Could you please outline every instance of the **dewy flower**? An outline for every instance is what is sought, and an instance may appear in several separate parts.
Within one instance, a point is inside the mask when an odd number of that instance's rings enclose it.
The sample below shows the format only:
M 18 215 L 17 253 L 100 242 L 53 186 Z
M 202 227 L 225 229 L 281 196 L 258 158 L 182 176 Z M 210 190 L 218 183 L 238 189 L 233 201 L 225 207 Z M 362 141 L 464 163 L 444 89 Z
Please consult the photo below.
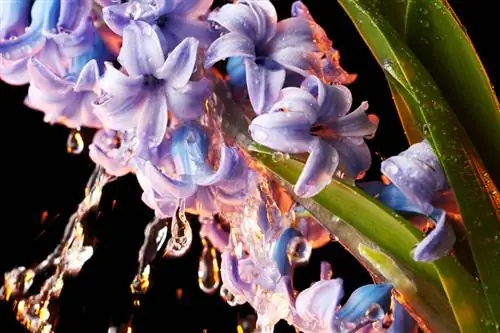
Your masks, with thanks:
M 103 8 L 103 18 L 107 25 L 117 34 L 122 35 L 125 28 L 131 21 L 135 20 L 148 22 L 149 24 L 158 26 L 161 31 L 161 38 L 167 42 L 165 46 L 170 47 L 175 46 L 187 37 L 193 37 L 199 39 L 201 47 L 207 47 L 214 39 L 215 35 L 213 31 L 210 31 L 208 23 L 202 18 L 207 15 L 213 0 L 134 0 L 123 3 L 107 6 Z
M 442 209 L 438 209 L 433 206 L 432 201 L 442 190 L 446 190 L 448 186 L 444 171 L 441 166 L 429 143 L 425 140 L 421 142 L 413 145 L 407 150 L 396 156 L 391 157 L 382 162 L 381 167 L 382 172 L 402 194 L 416 209 L 419 213 L 429 216 L 435 224 L 434 228 L 417 246 L 412 253 L 415 260 L 420 261 L 430 261 L 438 259 L 448 254 L 455 242 L 455 234 L 451 226 L 446 223 L 446 213 Z M 386 203 L 391 196 L 387 196 Z M 393 205 L 398 201 L 393 200 Z
M 30 84 L 27 97 L 25 103 L 32 108 L 41 111 L 45 113 L 45 121 L 51 123 L 61 123 L 70 128 L 91 127 L 101 127 L 102 124 L 94 114 L 92 104 L 97 96 L 94 91 L 99 77 L 98 63 L 94 60 L 89 61 L 79 72 L 73 73 L 77 76 L 65 75 L 61 75 L 53 71 L 40 60 L 36 57 L 32 57 L 28 62 L 28 70 L 30 78 Z
M 153 149 L 162 142 L 167 129 L 168 116 L 167 111 L 173 114 L 177 119 L 184 120 L 195 119 L 201 116 L 203 112 L 203 103 L 210 93 L 210 82 L 205 77 L 198 81 L 190 81 L 192 75 L 196 65 L 199 42 L 193 38 L 188 38 L 182 41 L 168 56 L 166 60 L 163 53 L 157 30 L 146 22 L 136 21 L 129 24 L 125 29 L 123 39 L 123 46 L 117 59 L 129 75 L 114 68 L 111 63 L 105 63 L 106 70 L 100 82 L 100 86 L 104 93 L 95 103 L 95 112 L 107 128 L 115 130 L 124 130 L 136 128 L 139 143 Z
M 293 17 L 278 22 L 276 10 L 270 1 L 264 0 L 240 0 L 235 3 L 225 5 L 208 16 L 208 20 L 214 23 L 222 33 L 220 37 L 212 43 L 206 54 L 205 67 L 209 67 L 221 60 L 233 57 L 244 65 L 246 84 L 250 100 L 255 112 L 259 114 L 266 112 L 279 95 L 280 90 L 285 82 L 286 70 L 305 76 L 312 74 L 322 77 L 322 73 L 320 57 L 315 52 L 321 51 L 314 39 L 316 24 L 303 17 Z
M 95 134 L 91 145 L 89 145 L 89 155 L 93 162 L 105 169 L 106 173 L 118 177 L 122 176 L 133 170 L 129 164 L 132 154 L 133 149 L 135 144 L 134 139 L 134 133 L 127 132 L 117 133 L 117 132 L 104 129 L 100 129 Z
M 161 156 L 156 156 L 156 164 L 137 157 L 134 161 L 137 175 L 145 194 L 143 198 L 150 207 L 156 210 L 158 216 L 170 216 L 175 210 L 176 204 L 180 198 L 185 201 L 185 206 L 188 211 L 203 216 L 211 216 L 220 212 L 221 205 L 241 204 L 245 197 L 246 185 L 246 168 L 244 160 L 235 149 L 224 145 L 220 149 L 219 168 L 215 172 L 207 162 L 210 141 L 206 130 L 196 122 L 186 122 L 173 131 L 170 139 L 164 141 L 157 150 Z
M 320 192 L 329 182 L 338 166 L 349 176 L 354 177 L 367 170 L 371 163 L 371 154 L 363 138 L 374 136 L 378 123 L 378 117 L 364 113 L 368 107 L 366 101 L 355 110 L 349 113 L 352 101 L 351 93 L 346 87 L 339 85 L 330 85 L 322 83 L 317 77 L 309 76 L 302 84 L 301 88 L 292 87 L 284 88 L 281 92 L 279 100 L 271 107 L 270 112 L 254 118 L 249 128 L 253 139 L 257 142 L 272 149 L 287 153 L 310 153 L 303 170 L 295 186 L 295 191 L 298 196 L 311 197 Z

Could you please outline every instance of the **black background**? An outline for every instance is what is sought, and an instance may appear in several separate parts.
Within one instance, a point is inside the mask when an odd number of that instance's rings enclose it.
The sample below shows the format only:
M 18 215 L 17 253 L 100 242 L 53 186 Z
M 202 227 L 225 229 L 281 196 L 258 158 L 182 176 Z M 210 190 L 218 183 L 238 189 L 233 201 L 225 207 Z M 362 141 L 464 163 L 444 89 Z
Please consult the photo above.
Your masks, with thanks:
M 1 179 L 3 192 L 0 236 L 0 273 L 20 265 L 29 266 L 42 260 L 57 245 L 67 219 L 83 197 L 83 189 L 93 166 L 85 151 L 79 156 L 67 155 L 65 146 L 69 130 L 61 126 L 53 126 L 43 123 L 42 114 L 24 107 L 23 102 L 28 87 L 12 87 L 0 82 L 0 102 L 2 125 L 1 158 L 3 170 Z M 132 310 L 129 284 L 135 272 L 137 253 L 143 239 L 143 228 L 153 214 L 140 200 L 140 190 L 133 176 L 128 175 L 106 187 L 98 216 L 89 226 L 96 245 L 94 255 L 87 263 L 78 277 L 68 280 L 59 302 L 59 315 L 57 333 L 106 333 L 109 326 L 126 323 Z M 253 312 L 248 306 L 230 308 L 217 296 L 208 296 L 199 290 L 197 284 L 197 267 L 201 245 L 196 235 L 191 249 L 183 259 L 156 259 L 152 267 L 152 285 L 134 319 L 134 332 L 204 332 L 213 333 L 236 332 L 237 321 Z M 367 179 L 377 179 L 380 158 L 396 154 L 408 146 L 401 128 L 382 72 L 348 18 L 336 1 L 305 0 L 316 20 L 325 28 L 341 55 L 343 67 L 360 76 L 351 86 L 355 106 L 365 99 L 370 103 L 370 112 L 379 115 L 381 120 L 377 136 L 368 143 L 375 158 Z M 450 2 L 470 35 L 493 83 L 498 83 L 499 73 L 497 45 L 499 29 L 492 1 L 455 0 Z M 327 246 L 314 252 L 309 266 L 298 270 L 296 278 L 297 289 L 303 289 L 318 278 L 320 260 L 328 260 L 333 266 L 335 276 L 343 278 L 347 295 L 360 285 L 370 282 L 369 275 L 338 243 L 331 243 Z M 0 307 L 0 333 L 25 332 L 16 322 L 11 304 L 1 302 Z M 290 0 L 275 0 L 280 18 L 289 16 Z M 294 332 L 286 323 L 280 323 L 275 332 Z M 92 137 L 92 131 L 85 131 L 85 139 L 88 143 Z M 41 224 L 41 216 L 45 210 L 49 217 Z M 197 234 L 198 224 L 193 222 L 193 231 Z M 177 297 L 178 289 L 182 289 L 182 297 Z

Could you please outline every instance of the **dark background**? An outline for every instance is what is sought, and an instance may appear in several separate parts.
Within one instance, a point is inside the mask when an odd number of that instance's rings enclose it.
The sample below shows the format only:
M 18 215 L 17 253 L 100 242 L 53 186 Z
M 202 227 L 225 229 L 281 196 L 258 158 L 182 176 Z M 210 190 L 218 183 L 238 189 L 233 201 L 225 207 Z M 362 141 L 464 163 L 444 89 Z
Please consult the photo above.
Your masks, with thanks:
M 68 218 L 83 197 L 83 189 L 93 167 L 85 151 L 79 156 L 67 155 L 65 146 L 69 130 L 61 126 L 53 126 L 43 123 L 42 114 L 24 107 L 23 102 L 28 87 L 12 87 L 0 82 L 0 96 L 3 128 L 1 146 L 4 171 L 2 179 L 3 200 L 2 205 L 0 273 L 21 265 L 29 266 L 42 260 L 58 243 Z M 90 220 L 89 231 L 96 245 L 94 255 L 87 263 L 78 277 L 67 280 L 62 296 L 57 302 L 60 312 L 56 333 L 106 333 L 109 326 L 126 323 L 132 310 L 129 284 L 135 274 L 137 253 L 143 239 L 144 227 L 153 214 L 140 200 L 141 192 L 133 176 L 126 176 L 107 186 L 101 203 L 99 217 Z M 230 308 L 217 296 L 208 296 L 199 290 L 197 284 L 198 258 L 201 246 L 197 233 L 199 223 L 192 223 L 195 236 L 192 248 L 183 259 L 156 259 L 152 266 L 152 285 L 134 319 L 134 332 L 186 332 L 235 333 L 238 320 L 244 320 L 253 311 L 247 306 Z M 407 147 L 383 74 L 350 21 L 336 1 L 305 0 L 316 19 L 325 29 L 341 54 L 343 67 L 360 76 L 351 86 L 355 106 L 365 99 L 370 103 L 370 112 L 377 114 L 381 120 L 377 136 L 368 143 L 374 154 L 374 163 L 368 179 L 377 179 L 380 158 L 396 154 Z M 494 84 L 498 82 L 499 74 L 497 45 L 499 29 L 492 1 L 476 1 L 456 0 L 450 2 L 470 35 Z M 335 277 L 343 277 L 347 296 L 357 287 L 370 281 L 368 274 L 338 243 L 332 243 L 314 252 L 309 266 L 298 270 L 296 278 L 297 289 L 303 289 L 319 278 L 319 260 L 327 260 L 332 264 Z M 26 332 L 16 322 L 11 303 L 2 303 L 0 305 L 0 333 Z M 275 0 L 281 18 L 289 16 L 290 0 Z M 294 332 L 286 323 L 277 326 L 276 332 Z M 92 132 L 87 130 L 84 134 L 88 143 L 92 137 Z M 42 213 L 47 211 L 48 217 L 42 222 Z M 182 288 L 182 297 L 177 296 Z

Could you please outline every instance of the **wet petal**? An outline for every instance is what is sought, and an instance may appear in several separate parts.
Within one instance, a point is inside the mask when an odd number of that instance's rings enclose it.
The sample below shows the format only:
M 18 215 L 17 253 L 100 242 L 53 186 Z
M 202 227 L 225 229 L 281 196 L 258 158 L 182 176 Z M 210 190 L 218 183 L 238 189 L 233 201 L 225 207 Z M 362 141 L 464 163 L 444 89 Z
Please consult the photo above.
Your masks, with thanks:
M 116 97 L 106 96 L 98 98 L 93 104 L 95 109 L 93 110 L 97 116 L 108 129 L 118 130 L 122 131 L 131 129 L 137 127 L 139 116 L 144 108 L 145 97 L 143 93 L 138 93 L 138 94 L 125 97 Z M 100 102 L 101 98 L 106 98 L 105 102 Z
M 300 87 L 308 91 L 313 95 L 317 97 L 320 108 L 318 118 L 318 122 L 323 123 L 337 119 L 347 114 L 351 108 L 352 102 L 352 95 L 350 91 L 347 87 L 340 85 L 329 85 L 320 81 L 318 77 L 312 76 L 308 76 L 303 82 Z
M 220 151 L 220 156 L 219 165 L 218 169 L 214 172 L 210 170 L 205 171 L 204 173 L 195 177 L 195 181 L 198 185 L 202 186 L 206 186 L 215 184 L 225 179 L 230 173 L 234 165 L 233 153 L 233 149 L 227 146 L 223 145 Z
M 302 319 L 312 321 L 320 321 L 325 329 L 332 327 L 337 307 L 344 293 L 343 288 L 343 283 L 342 279 L 338 278 L 337 279 L 323 280 L 317 281 L 310 287 L 299 293 L 296 300 L 296 310 Z
M 289 259 L 288 251 L 288 247 L 292 239 L 296 237 L 302 237 L 302 234 L 297 230 L 293 228 L 287 228 L 281 233 L 273 246 L 272 255 L 273 260 L 276 264 L 281 275 L 285 276 L 285 274 L 289 276 L 292 272 L 292 264 Z
M 172 158 L 175 168 L 175 173 L 182 176 L 186 175 L 193 177 L 199 174 L 205 166 L 206 161 L 208 154 L 210 140 L 204 127 L 195 122 L 187 122 L 175 129 L 171 136 L 169 147 Z
M 220 211 L 215 197 L 212 192 L 210 187 L 199 187 L 194 195 L 186 199 L 186 206 L 192 214 L 203 216 L 211 216 L 216 214 Z
M 103 167 L 106 171 L 108 173 L 115 176 L 120 177 L 130 172 L 130 168 L 126 165 L 121 164 L 121 161 L 108 156 L 105 151 L 95 144 L 91 144 L 89 147 L 89 155 L 93 162 Z
M 219 9 L 213 11 L 208 15 L 207 20 L 219 25 L 228 31 L 236 33 L 247 37 L 255 43 L 257 34 L 259 22 L 258 22 L 257 18 L 249 5 L 244 5 L 240 3 L 227 3 Z
M 197 19 L 201 16 L 205 15 L 209 10 L 212 5 L 213 0 L 183 0 L 181 1 L 177 1 L 177 3 L 173 9 L 173 14 L 181 16 L 192 19 Z M 161 2 L 170 2 L 168 1 L 162 0 Z
M 227 33 L 217 39 L 211 44 L 206 53 L 204 68 L 209 68 L 219 61 L 223 60 L 230 57 L 237 57 L 254 58 L 255 54 L 254 45 L 251 39 L 243 35 L 236 33 Z
M 229 233 L 222 228 L 221 225 L 212 221 L 212 223 L 202 223 L 200 230 L 200 237 L 206 237 L 210 242 L 218 251 L 222 253 L 225 249 L 229 242 Z
M 182 198 L 186 198 L 192 195 L 196 192 L 197 186 L 189 181 L 177 180 L 172 179 L 165 175 L 148 161 L 144 162 L 144 174 L 146 178 L 150 181 L 152 187 L 159 195 L 164 196 L 173 196 L 180 199 Z
M 414 205 L 404 195 L 393 183 L 391 183 L 382 189 L 379 194 L 378 199 L 390 208 L 397 212 L 404 213 L 413 213 L 424 214 L 424 212 Z
M 367 145 L 363 142 L 357 145 L 347 138 L 340 138 L 338 139 L 327 140 L 337 151 L 339 155 L 339 167 L 350 177 L 356 178 L 359 174 L 368 170 L 371 164 L 371 154 Z
M 0 39 L 8 39 L 12 36 L 17 36 L 24 33 L 24 29 L 27 25 L 29 21 L 30 9 L 30 2 L 23 0 L 12 0 L 8 1 L 0 1 Z
M 348 300 L 337 313 L 338 318 L 348 322 L 353 322 L 360 318 L 364 317 L 366 312 L 372 304 L 377 304 L 381 306 L 384 312 L 388 312 L 390 307 L 392 285 L 388 284 L 370 284 L 357 288 L 351 295 Z
M 322 76 L 322 70 L 321 61 L 318 55 L 315 53 L 303 50 L 301 47 L 291 47 L 273 53 L 268 57 L 280 64 L 288 70 L 299 74 L 305 77 L 311 75 Z
M 118 60 L 126 69 L 131 76 L 137 76 L 145 74 L 151 74 L 155 73 L 157 69 L 161 67 L 165 60 L 163 54 L 162 46 L 155 30 L 150 24 L 140 21 L 132 21 L 125 29 L 123 35 L 123 45 L 119 55 Z
M 247 88 L 250 100 L 254 110 L 257 114 L 261 114 L 269 110 L 272 104 L 277 100 L 280 91 L 284 84 L 286 72 L 280 65 L 272 61 L 266 61 L 258 64 L 251 59 L 245 59 L 245 67 Z
M 27 68 L 27 63 L 28 59 L 20 59 L 20 60 L 12 62 L 8 64 L 3 64 L 0 68 L 0 79 L 6 83 L 12 85 L 23 85 L 28 83 L 30 79 L 29 78 L 29 74 Z
M 177 89 L 172 87 L 168 86 L 166 91 L 168 111 L 173 113 L 178 119 L 189 120 L 197 119 L 204 113 L 204 102 L 210 93 L 210 81 L 205 78 L 199 81 L 191 81 L 183 87 Z
M 66 0 L 60 2 L 59 14 L 57 22 L 57 27 L 59 31 L 72 31 L 76 29 L 81 23 L 89 17 L 92 7 L 92 1 L 84 0 Z
M 339 156 L 336 150 L 325 141 L 318 139 L 311 147 L 309 156 L 299 177 L 294 187 L 294 192 L 301 197 L 310 197 L 314 196 L 323 190 L 330 182 L 339 163 Z
M 164 34 L 171 34 L 174 38 L 176 44 L 169 45 L 169 47 L 173 47 L 186 38 L 191 37 L 195 38 L 199 41 L 201 48 L 208 48 L 211 44 L 219 35 L 210 29 L 208 22 L 200 20 L 195 20 L 187 18 L 175 16 L 167 17 L 167 22 L 164 28 L 161 29 Z
M 57 92 L 68 91 L 71 87 L 71 83 L 67 81 L 62 79 L 46 66 L 37 58 L 33 57 L 28 62 L 28 70 L 31 80 L 31 84 L 34 84 L 38 88 L 47 91 L 59 91 Z
M 410 316 L 406 310 L 397 300 L 393 298 L 394 307 L 393 308 L 393 320 L 391 325 L 387 332 L 390 333 L 415 333 L 419 332 L 417 322 Z
M 123 35 L 125 29 L 132 21 L 139 20 L 153 23 L 153 21 L 156 17 L 158 13 L 157 10 L 160 9 L 150 4 L 140 1 L 131 1 L 124 3 L 103 7 L 103 19 L 107 26 L 115 33 L 119 35 Z
M 299 153 L 308 152 L 311 146 L 316 139 L 310 133 L 310 119 L 305 113 L 299 112 L 274 112 L 261 115 L 253 119 L 249 127 L 253 140 L 272 149 L 289 153 Z
M 317 112 L 319 107 L 314 96 L 302 89 L 294 87 L 288 87 L 281 90 L 278 101 L 272 105 L 270 112 L 300 112 L 305 114 L 309 119 L 309 123 L 312 124 L 316 122 L 317 118 Z
M 246 87 L 246 77 L 244 59 L 246 58 L 240 57 L 230 57 L 227 61 L 226 68 L 229 78 L 229 82 L 233 85 L 237 87 Z
M 247 291 L 251 289 L 251 285 L 241 280 L 239 272 L 238 262 L 235 256 L 231 255 L 230 251 L 227 249 L 221 254 L 221 278 L 224 286 L 234 295 L 243 295 Z
M 251 9 L 258 22 L 257 27 L 255 40 L 257 45 L 259 46 L 269 41 L 275 34 L 277 27 L 277 23 L 278 19 L 276 10 L 273 4 L 269 1 L 240 0 L 240 3 L 248 5 Z
M 436 210 L 435 218 L 436 222 L 435 228 L 422 240 L 412 252 L 412 256 L 415 261 L 428 262 L 433 261 L 448 255 L 454 244 L 456 239 L 453 229 L 446 221 L 446 213 L 441 210 Z
M 275 35 L 273 37 L 267 44 L 265 51 L 269 55 L 288 48 L 295 48 L 299 46 L 305 51 L 317 51 L 317 47 L 313 41 L 313 33 L 310 22 L 302 18 L 295 17 L 282 20 L 277 23 Z
M 147 98 L 144 110 L 139 118 L 137 132 L 138 140 L 147 142 L 149 148 L 157 147 L 163 141 L 167 128 L 167 108 L 166 99 L 161 90 L 157 90 L 150 93 Z
M 82 68 L 76 81 L 73 88 L 75 92 L 86 91 L 93 91 L 98 81 L 99 77 L 99 68 L 96 60 L 92 59 Z
M 142 76 L 137 77 L 133 78 L 125 74 L 117 69 L 113 67 L 113 64 L 109 62 L 105 62 L 105 72 L 100 80 L 99 84 L 101 89 L 107 93 L 113 96 L 128 96 L 135 95 L 139 94 L 143 86 L 144 80 Z
M 199 42 L 194 38 L 186 38 L 169 54 L 166 60 L 163 64 L 155 73 L 156 77 L 168 80 L 168 83 L 175 88 L 181 88 L 187 84 L 193 73 L 196 64 Z
M 379 121 L 378 117 L 374 115 L 369 115 L 365 113 L 368 108 L 368 102 L 363 102 L 356 110 L 340 118 L 329 125 L 332 130 L 339 135 L 345 136 L 360 137 L 373 137 L 377 129 Z

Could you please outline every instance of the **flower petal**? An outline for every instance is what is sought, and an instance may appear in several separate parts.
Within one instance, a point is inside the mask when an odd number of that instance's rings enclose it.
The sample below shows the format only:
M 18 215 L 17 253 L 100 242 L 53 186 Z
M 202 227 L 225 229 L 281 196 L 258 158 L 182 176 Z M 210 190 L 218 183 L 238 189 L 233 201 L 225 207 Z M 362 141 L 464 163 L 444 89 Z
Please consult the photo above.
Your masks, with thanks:
M 305 320 L 321 322 L 323 327 L 326 329 L 330 328 L 333 324 L 337 307 L 344 293 L 343 288 L 343 283 L 342 279 L 338 278 L 337 279 L 321 280 L 316 282 L 306 289 L 299 293 L 296 300 L 296 309 L 298 314 Z
M 312 124 L 316 122 L 317 118 L 317 114 L 319 107 L 317 103 L 316 98 L 306 91 L 300 88 L 294 87 L 288 87 L 281 90 L 278 101 L 271 107 L 271 112 L 300 112 L 305 114 L 309 119 L 309 123 Z
M 166 134 L 168 117 L 167 116 L 167 108 L 166 99 L 162 91 L 158 89 L 158 90 L 151 92 L 146 100 L 145 108 L 140 116 L 138 121 L 137 134 L 139 140 L 143 142 L 147 142 L 149 148 L 153 148 L 159 146 Z
M 174 16 L 169 16 L 165 25 L 161 30 L 164 35 L 171 35 L 175 43 L 167 46 L 173 47 L 186 38 L 191 37 L 195 38 L 199 41 L 201 48 L 208 48 L 211 44 L 219 35 L 210 29 L 208 22 L 200 20 Z
M 102 11 L 103 19 L 106 24 L 115 34 L 119 35 L 123 35 L 123 31 L 128 24 L 131 20 L 131 18 L 125 14 L 127 7 L 130 4 L 124 3 L 126 4 L 119 4 L 103 7 Z
M 323 83 L 318 77 L 312 76 L 308 76 L 303 82 L 300 87 L 308 91 L 313 95 L 317 97 L 320 108 L 318 118 L 318 122 L 323 123 L 337 119 L 347 114 L 351 108 L 352 102 L 352 95 L 350 91 L 347 87 L 340 85 L 330 85 Z
M 117 177 L 120 177 L 130 172 L 130 168 L 126 165 L 122 165 L 119 160 L 114 159 L 108 156 L 105 151 L 95 144 L 91 144 L 89 147 L 89 155 L 93 162 L 101 166 L 105 169 L 108 174 L 113 175 Z
M 161 44 L 156 31 L 150 24 L 140 21 L 133 21 L 124 29 L 123 38 L 123 45 L 119 55 L 118 60 L 126 69 L 131 76 L 137 76 L 147 74 L 153 74 L 165 61 Z
M 99 67 L 96 60 L 92 59 L 82 68 L 76 81 L 73 88 L 75 92 L 86 91 L 93 91 L 98 81 L 99 77 Z
M 357 145 L 347 138 L 342 138 L 327 140 L 337 151 L 339 155 L 339 167 L 350 177 L 356 178 L 360 174 L 368 170 L 371 164 L 371 154 L 367 145 L 363 142 Z
M 185 17 L 191 19 L 198 19 L 202 16 L 206 15 L 212 5 L 213 0 L 184 0 L 180 1 L 175 1 L 177 2 L 174 8 L 172 9 L 172 13 L 176 15 Z M 166 0 L 162 0 L 162 2 L 171 2 Z
M 287 275 L 289 276 L 292 272 L 292 264 L 289 259 L 288 251 L 288 247 L 292 239 L 296 237 L 302 237 L 302 234 L 296 229 L 292 228 L 288 228 L 283 230 L 276 241 L 273 246 L 272 255 L 273 260 L 277 266 L 280 274 L 284 276 Z
M 186 85 L 189 81 L 193 73 L 196 64 L 199 42 L 194 38 L 189 37 L 183 40 L 169 55 L 161 67 L 156 70 L 155 77 L 168 80 L 168 83 L 175 88 L 180 88 Z
M 217 39 L 211 44 L 206 53 L 205 62 L 204 64 L 205 68 L 209 68 L 219 61 L 223 60 L 227 58 L 237 56 L 237 57 L 254 58 L 255 54 L 254 44 L 251 39 L 241 34 L 235 33 L 227 33 Z
M 317 47 L 313 41 L 313 31 L 310 22 L 300 17 L 294 17 L 279 21 L 277 24 L 275 34 L 269 41 L 266 46 L 265 51 L 266 54 L 270 55 L 277 52 L 291 47 L 295 48 L 299 46 L 305 51 L 318 51 Z
M 138 95 L 143 86 L 144 80 L 142 76 L 137 77 L 133 78 L 125 74 L 114 67 L 112 63 L 108 62 L 104 62 L 105 70 L 104 74 L 101 78 L 99 84 L 100 88 L 107 93 L 113 96 L 118 96 L 120 97 Z
M 363 102 L 360 107 L 335 121 L 328 126 L 337 134 L 342 136 L 363 137 L 373 137 L 377 129 L 379 121 L 378 117 L 374 115 L 369 115 L 365 112 L 368 108 L 368 102 Z
M 335 149 L 325 141 L 317 139 L 311 147 L 310 154 L 298 179 L 294 187 L 294 192 L 301 197 L 310 197 L 314 196 L 323 190 L 330 182 L 339 163 L 339 155 Z
M 227 249 L 221 254 L 221 279 L 225 288 L 234 295 L 243 295 L 247 291 L 251 290 L 251 285 L 243 281 L 240 277 L 239 271 L 238 262 L 235 256 L 231 255 L 230 251 Z
M 8 1 L 0 1 L 0 39 L 8 39 L 13 36 L 17 36 L 24 33 L 24 29 L 27 25 L 29 21 L 30 9 L 30 2 L 23 0 L 12 0 Z
M 321 60 L 318 55 L 318 54 L 304 50 L 300 46 L 295 48 L 290 47 L 273 53 L 268 57 L 275 61 L 287 69 L 291 71 L 299 74 L 305 77 L 309 75 L 315 75 L 321 77 L 322 75 L 322 69 Z
M 390 307 L 392 284 L 383 283 L 381 284 L 370 284 L 357 288 L 351 295 L 348 300 L 337 313 L 337 317 L 342 320 L 349 322 L 353 322 L 365 316 L 366 311 L 374 304 L 378 304 L 386 312 L 388 312 Z
M 397 300 L 393 298 L 394 307 L 393 308 L 393 320 L 390 327 L 386 333 L 418 333 L 419 329 L 417 323 L 409 314 L 406 310 Z
M 109 129 L 123 131 L 132 129 L 136 127 L 138 122 L 139 117 L 144 108 L 145 96 L 141 93 L 125 97 L 115 97 L 107 95 L 101 96 L 93 103 L 96 116 L 101 120 L 105 127 Z
M 27 63 L 28 59 L 19 59 L 21 60 L 14 61 L 7 64 L 0 65 L 0 80 L 1 80 L 10 85 L 24 85 L 29 83 L 29 74 L 27 68 Z
M 227 61 L 226 68 L 229 78 L 229 82 L 233 85 L 237 87 L 246 87 L 246 77 L 244 59 L 246 58 L 240 57 L 230 57 Z
M 212 222 L 205 222 L 201 223 L 200 236 L 207 238 L 210 242 L 221 254 L 229 243 L 229 233 L 222 228 L 220 224 L 216 223 L 212 219 Z
M 59 92 L 68 91 L 71 87 L 71 83 L 67 81 L 62 79 L 46 66 L 38 59 L 35 57 L 33 57 L 28 61 L 27 66 L 31 81 L 31 84 L 34 84 L 39 89 L 51 92 Z
M 203 172 L 203 174 L 197 175 L 195 177 L 195 181 L 198 185 L 203 186 L 207 186 L 215 184 L 225 179 L 230 173 L 234 165 L 235 161 L 233 157 L 233 149 L 225 145 L 221 145 L 219 165 L 218 169 L 214 172 L 211 170 Z
M 178 119 L 187 120 L 191 120 L 199 118 L 204 113 L 204 102 L 210 94 L 211 82 L 205 78 L 198 81 L 191 81 L 183 87 L 178 89 L 168 86 L 166 90 L 168 111 L 173 113 Z
M 311 146 L 317 139 L 310 134 L 310 119 L 305 113 L 299 112 L 274 112 L 261 115 L 253 119 L 249 127 L 253 140 L 260 144 L 275 150 L 290 153 L 301 153 L 308 152 Z
M 57 23 L 57 27 L 59 31 L 73 31 L 88 18 L 92 9 L 92 1 L 84 0 L 66 0 L 60 2 L 59 13 Z
M 145 177 L 149 180 L 153 189 L 161 196 L 172 196 L 179 199 L 188 197 L 192 195 L 196 192 L 197 188 L 195 184 L 188 181 L 176 180 L 172 179 L 165 175 L 148 161 L 144 162 L 144 173 Z
M 275 62 L 266 60 L 262 63 L 257 64 L 253 59 L 245 59 L 245 67 L 247 88 L 249 96 L 249 98 L 254 110 L 257 114 L 261 114 L 269 110 L 270 106 L 276 101 L 283 86 L 286 74 L 285 70 Z
M 435 228 L 423 239 L 412 252 L 412 256 L 415 261 L 428 262 L 436 260 L 447 255 L 452 249 L 456 239 L 453 229 L 446 221 L 446 213 L 440 209 L 436 209 L 434 215 L 438 215 L 434 218 L 436 222 Z

